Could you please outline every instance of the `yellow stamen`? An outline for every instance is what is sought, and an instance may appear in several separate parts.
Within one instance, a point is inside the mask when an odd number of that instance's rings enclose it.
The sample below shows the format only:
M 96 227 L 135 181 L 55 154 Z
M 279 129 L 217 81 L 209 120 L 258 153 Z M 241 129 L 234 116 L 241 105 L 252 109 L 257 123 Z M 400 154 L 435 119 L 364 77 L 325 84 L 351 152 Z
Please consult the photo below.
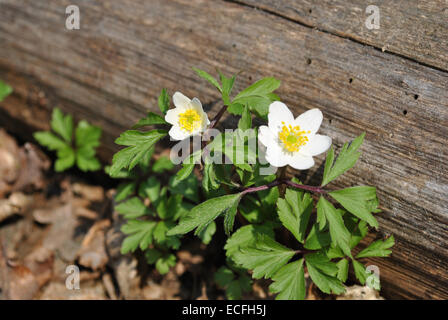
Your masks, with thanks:
M 300 130 L 300 126 L 294 126 L 290 125 L 286 126 L 284 122 L 282 122 L 283 126 L 282 129 L 279 133 L 279 138 L 282 142 L 286 150 L 290 152 L 296 152 L 309 141 L 308 137 L 305 135 L 311 133 L 308 131 Z
M 180 128 L 190 133 L 192 133 L 192 132 L 200 127 L 202 123 L 201 118 L 199 114 L 196 110 L 192 109 L 189 109 L 184 112 L 179 114 L 179 116 L 178 120 Z

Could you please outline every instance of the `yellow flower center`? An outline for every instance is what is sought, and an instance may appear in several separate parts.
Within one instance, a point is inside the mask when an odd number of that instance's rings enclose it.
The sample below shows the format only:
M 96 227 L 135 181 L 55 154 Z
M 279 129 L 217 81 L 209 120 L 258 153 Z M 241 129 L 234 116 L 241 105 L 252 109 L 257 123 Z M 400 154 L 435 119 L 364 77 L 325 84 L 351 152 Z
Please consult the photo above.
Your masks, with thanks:
M 306 135 L 310 133 L 309 131 L 300 130 L 300 126 L 294 126 L 290 125 L 286 126 L 284 122 L 282 122 L 283 126 L 281 131 L 279 133 L 279 138 L 282 142 L 285 149 L 290 152 L 296 152 L 309 141 Z
M 192 132 L 200 127 L 202 123 L 201 118 L 199 114 L 196 110 L 192 109 L 189 109 L 184 112 L 179 114 L 179 118 L 178 119 L 180 128 L 190 133 L 192 133 Z

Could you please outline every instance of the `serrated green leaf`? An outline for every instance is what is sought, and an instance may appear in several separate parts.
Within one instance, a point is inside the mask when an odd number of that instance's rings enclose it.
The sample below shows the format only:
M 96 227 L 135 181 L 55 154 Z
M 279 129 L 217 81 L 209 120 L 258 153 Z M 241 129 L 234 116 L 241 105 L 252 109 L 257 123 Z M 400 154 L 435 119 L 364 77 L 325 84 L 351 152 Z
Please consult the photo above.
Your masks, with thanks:
M 227 236 L 229 236 L 233 230 L 234 223 L 235 217 L 237 213 L 237 209 L 238 207 L 239 201 L 235 201 L 233 205 L 225 212 L 224 219 L 224 229 Z
M 217 284 L 222 287 L 226 287 L 231 281 L 235 279 L 235 275 L 232 270 L 227 267 L 223 266 L 221 268 L 216 271 L 214 275 L 214 279 Z
M 116 139 L 115 143 L 126 146 L 128 147 L 123 149 L 114 155 L 112 165 L 110 169 L 110 175 L 113 177 L 120 172 L 121 169 L 126 168 L 130 170 L 136 166 L 145 155 L 154 145 L 158 141 L 162 138 L 167 135 L 167 131 L 163 130 L 155 130 L 144 132 L 133 130 L 129 130 L 122 133 L 119 138 Z
M 389 250 L 395 243 L 394 236 L 390 236 L 390 237 L 383 241 L 384 240 L 378 240 L 372 243 L 356 255 L 356 258 L 375 257 L 385 257 L 389 256 L 392 252 L 393 251 Z
M 210 224 L 208 224 L 206 228 L 205 228 L 200 232 L 199 232 L 198 236 L 202 241 L 202 243 L 207 244 L 209 244 L 212 239 L 212 238 L 216 231 L 216 224 L 213 220 Z
M 164 117 L 161 116 L 152 112 L 148 112 L 147 116 L 146 117 L 139 120 L 136 124 L 132 126 L 132 129 L 137 129 L 146 126 L 148 126 L 160 124 L 169 124 L 165 121 Z
M 246 130 L 251 129 L 252 125 L 252 121 L 251 114 L 250 114 L 248 106 L 246 105 L 243 110 L 242 115 L 238 123 L 238 128 L 241 130 Z
M 150 199 L 152 203 L 156 203 L 159 198 L 160 194 L 161 184 L 159 180 L 156 177 L 152 176 L 146 180 L 141 183 L 139 189 L 139 195 L 143 197 L 146 197 Z
M 1 102 L 9 95 L 13 92 L 13 91 L 12 87 L 0 80 L 0 102 Z
M 168 273 L 170 268 L 175 266 L 176 264 L 176 256 L 172 254 L 165 254 L 157 260 L 156 264 L 156 268 L 162 276 L 163 275 L 167 273 Z
M 255 112 L 259 116 L 263 117 L 267 115 L 269 105 L 273 100 L 279 98 L 275 95 L 272 95 L 273 91 L 277 89 L 280 85 L 280 81 L 274 78 L 270 77 L 268 78 L 264 78 L 256 82 L 245 89 L 238 94 L 233 100 L 231 106 L 238 105 L 248 105 L 251 111 Z
M 216 79 L 212 76 L 206 72 L 197 68 L 193 68 L 194 71 L 202 78 L 206 80 L 216 87 L 219 91 L 220 92 L 222 92 L 222 89 L 220 85 Z
M 371 202 L 377 203 L 376 188 L 367 186 L 357 186 L 335 191 L 329 192 L 329 195 L 337 201 L 348 211 L 354 215 L 362 220 L 366 221 L 369 225 L 373 227 L 378 228 L 378 222 L 370 212 L 375 209 L 371 204 Z
M 53 110 L 51 122 L 50 124 L 52 129 L 62 137 L 67 143 L 71 143 L 72 139 L 73 129 L 73 120 L 70 114 L 65 116 L 59 108 L 54 108 Z
M 76 151 L 76 163 L 78 167 L 80 170 L 85 172 L 90 171 L 95 171 L 101 169 L 101 164 L 97 158 L 95 158 L 95 150 L 88 147 L 82 147 Z
M 367 275 L 366 270 L 363 264 L 355 260 L 352 260 L 352 262 L 356 278 L 357 278 L 362 285 L 364 285 L 366 282 Z
M 172 194 L 181 194 L 186 198 L 194 202 L 199 202 L 199 190 L 198 192 L 199 185 L 198 180 L 195 175 L 189 175 L 186 179 L 180 180 L 177 179 L 177 176 L 171 177 L 169 181 L 169 189 Z
M 102 131 L 99 127 L 89 124 L 86 120 L 81 120 L 78 124 L 75 131 L 75 138 L 76 142 L 75 144 L 77 148 L 97 148 L 100 144 L 100 140 Z
M 145 251 L 145 255 L 146 261 L 150 264 L 154 264 L 163 254 L 162 252 L 154 248 L 151 248 Z
M 67 146 L 65 148 L 59 149 L 57 151 L 57 155 L 58 159 L 55 162 L 54 167 L 56 172 L 61 172 L 66 170 L 72 167 L 75 163 L 76 158 L 74 150 L 71 147 Z
M 233 76 L 230 78 L 227 77 L 219 71 L 220 80 L 222 85 L 222 98 L 225 105 L 229 105 L 230 103 L 230 96 L 233 86 L 236 76 Z
M 341 282 L 338 278 L 330 276 L 324 273 L 314 266 L 307 261 L 306 262 L 307 270 L 312 280 L 321 291 L 328 294 L 341 294 L 346 291 Z
M 161 156 L 160 158 L 156 160 L 154 164 L 153 163 L 152 171 L 156 173 L 162 173 L 162 172 L 171 170 L 174 168 L 174 164 L 171 161 L 169 157 L 165 156 Z
M 41 131 L 39 132 L 35 132 L 33 135 L 40 145 L 44 146 L 50 150 L 54 151 L 59 149 L 63 149 L 67 147 L 69 147 L 66 142 L 65 142 L 52 133 L 48 131 Z
M 311 264 L 322 272 L 330 276 L 336 276 L 338 271 L 338 267 L 335 263 L 331 262 L 327 255 L 322 252 L 318 252 L 314 253 L 306 254 L 305 257 L 306 261 L 310 264 Z
M 308 249 L 309 250 L 316 250 L 321 249 L 330 245 L 331 241 L 331 239 L 330 234 L 328 230 L 323 231 L 319 230 L 318 225 L 314 224 L 311 229 L 305 241 L 304 248 Z
M 160 245 L 162 245 L 166 247 L 170 247 L 174 249 L 178 249 L 180 245 L 180 241 L 178 237 L 170 235 L 167 234 L 169 230 L 171 230 L 175 225 L 176 224 L 172 221 L 165 221 L 163 220 L 158 222 L 154 230 L 154 240 Z
M 273 229 L 265 225 L 258 225 L 250 224 L 245 226 L 241 227 L 228 238 L 226 244 L 224 248 L 226 251 L 226 256 L 230 258 L 237 252 L 239 252 L 241 248 L 254 245 L 257 239 L 257 235 L 265 235 L 274 238 L 274 233 Z
M 242 247 L 239 252 L 235 252 L 232 258 L 237 264 L 239 264 L 245 268 L 253 271 L 253 278 L 258 279 L 263 277 L 266 278 L 270 278 L 295 255 L 296 252 L 282 245 L 266 235 L 260 235 L 254 245 L 249 247 Z
M 276 272 L 272 279 L 273 283 L 269 287 L 270 292 L 277 293 L 276 300 L 304 300 L 306 295 L 305 279 L 304 276 L 303 259 L 290 263 L 284 266 Z
M 333 243 L 342 249 L 347 256 L 352 257 L 349 244 L 350 242 L 350 234 L 345 226 L 341 215 L 328 200 L 321 196 L 317 205 L 317 209 L 319 214 L 324 215 L 329 225 L 330 235 Z
M 218 216 L 225 212 L 233 206 L 235 202 L 239 201 L 241 198 L 241 193 L 236 193 L 238 194 L 233 194 L 210 199 L 200 204 L 195 207 L 185 216 L 180 220 L 179 225 L 174 228 L 170 230 L 169 235 L 184 234 L 189 232 L 196 228 L 201 229 L 205 227 L 211 222 L 215 220 Z
M 305 237 L 305 233 L 308 225 L 309 218 L 313 208 L 313 200 L 309 193 L 294 190 L 287 188 L 285 195 L 285 199 L 277 199 L 277 212 L 282 223 L 295 237 L 302 244 Z
M 170 99 L 168 95 L 167 91 L 164 87 L 161 92 L 158 98 L 158 104 L 159 108 L 163 114 L 166 114 L 169 108 L 170 103 Z
M 147 249 L 153 240 L 153 232 L 156 225 L 156 221 L 147 221 L 133 220 L 129 220 L 126 224 L 121 227 L 121 231 L 128 236 L 124 240 L 122 244 L 121 251 L 122 254 L 126 254 L 128 252 L 135 251 L 139 247 L 143 250 Z
M 337 278 L 341 281 L 344 282 L 348 279 L 349 261 L 346 259 L 342 259 L 336 264 L 338 268 Z
M 146 206 L 145 205 L 140 198 L 136 197 L 133 197 L 115 206 L 115 210 L 121 214 L 127 219 L 134 219 L 141 216 L 146 215 L 152 214 L 152 211 Z
M 346 142 L 340 152 L 335 162 L 334 159 L 334 153 L 333 146 L 330 150 L 327 156 L 324 171 L 322 186 L 324 186 L 341 175 L 354 166 L 358 159 L 361 153 L 357 151 L 364 139 L 366 133 L 362 133 L 362 134 L 351 142 L 350 146 Z
M 135 192 L 137 184 L 136 182 L 123 182 L 125 183 L 121 183 L 117 188 L 116 194 L 115 194 L 114 198 L 116 202 L 119 202 L 124 200 L 130 196 Z

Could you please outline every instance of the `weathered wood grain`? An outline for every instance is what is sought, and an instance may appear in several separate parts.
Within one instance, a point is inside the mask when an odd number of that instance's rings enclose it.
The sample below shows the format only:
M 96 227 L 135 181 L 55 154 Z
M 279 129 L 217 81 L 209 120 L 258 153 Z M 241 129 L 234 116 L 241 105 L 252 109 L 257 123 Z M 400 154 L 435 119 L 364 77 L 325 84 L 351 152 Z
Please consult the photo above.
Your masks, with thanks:
M 112 141 L 123 130 L 128 128 L 148 110 L 156 110 L 156 98 L 161 88 L 166 87 L 172 93 L 178 89 L 191 97 L 197 96 L 205 103 L 212 103 L 206 108 L 213 115 L 220 106 L 212 104 L 219 97 L 214 89 L 196 77 L 190 67 L 195 66 L 211 72 L 217 67 L 229 73 L 244 71 L 236 85 L 237 90 L 264 76 L 275 76 L 283 81 L 278 94 L 297 114 L 313 107 L 321 108 L 325 118 L 321 131 L 333 137 L 337 146 L 366 130 L 367 134 L 362 158 L 355 168 L 329 187 L 334 188 L 362 184 L 377 185 L 383 210 L 378 216 L 381 229 L 396 236 L 397 244 L 390 259 L 372 260 L 380 269 L 384 296 L 392 298 L 448 298 L 448 274 L 446 266 L 448 259 L 448 151 L 446 145 L 448 138 L 448 73 L 324 32 L 242 5 L 220 1 L 190 0 L 163 1 L 128 0 L 109 2 L 96 2 L 84 0 L 58 1 L 0 0 L 0 77 L 13 85 L 16 93 L 0 105 L 0 124 L 25 137 L 31 128 L 41 129 L 46 127 L 50 109 L 57 105 L 79 119 L 86 118 L 104 129 L 104 156 L 109 157 L 116 148 Z M 81 11 L 81 30 L 71 31 L 65 29 L 65 5 L 78 4 Z M 235 125 L 234 117 L 229 117 L 223 124 Z M 318 172 L 311 178 L 311 183 L 319 183 Z
M 395 53 L 427 65 L 433 66 L 448 71 L 448 0 L 431 0 L 427 1 L 413 0 L 382 0 L 378 1 L 352 0 L 280 0 L 276 1 L 266 0 L 237 0 L 236 2 L 264 10 L 298 22 L 302 24 L 373 46 L 379 49 Z M 380 18 L 380 28 L 369 30 L 365 25 L 365 21 L 371 15 L 365 11 L 368 5 L 375 5 L 379 8 Z

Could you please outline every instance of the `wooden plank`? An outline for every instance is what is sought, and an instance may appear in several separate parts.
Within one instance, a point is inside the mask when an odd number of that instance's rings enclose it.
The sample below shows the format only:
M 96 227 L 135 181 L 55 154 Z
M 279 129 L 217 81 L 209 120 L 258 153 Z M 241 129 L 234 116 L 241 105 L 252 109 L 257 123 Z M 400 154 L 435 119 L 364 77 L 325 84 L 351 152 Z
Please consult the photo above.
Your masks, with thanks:
M 51 107 L 58 105 L 78 118 L 85 118 L 104 128 L 104 156 L 109 157 L 116 148 L 112 143 L 122 130 L 128 128 L 148 110 L 156 110 L 156 98 L 161 88 L 166 87 L 172 93 L 178 89 L 191 97 L 197 96 L 205 103 L 211 103 L 205 108 L 213 115 L 220 106 L 212 104 L 219 97 L 214 89 L 196 77 L 190 67 L 195 66 L 211 72 L 217 67 L 229 73 L 244 71 L 237 83 L 237 91 L 262 76 L 275 76 L 283 81 L 279 93 L 283 101 L 292 107 L 296 114 L 317 106 L 323 111 L 325 118 L 321 131 L 333 137 L 337 146 L 361 133 L 367 131 L 366 141 L 362 148 L 364 155 L 356 167 L 331 186 L 335 188 L 361 184 L 377 185 L 383 212 L 377 216 L 383 231 L 396 235 L 397 244 L 390 259 L 375 260 L 382 273 L 384 296 L 392 298 L 448 298 L 448 275 L 446 269 L 448 253 L 447 233 L 448 213 L 448 155 L 446 144 L 448 133 L 448 73 L 321 31 L 237 4 L 219 1 L 186 0 L 164 1 L 125 0 L 117 2 L 67 1 L 48 0 L 44 3 L 28 0 L 2 0 L 0 5 L 0 77 L 13 85 L 17 92 L 0 106 L 0 125 L 5 125 L 18 134 L 24 134 L 23 125 L 39 128 L 46 127 Z M 65 5 L 78 4 L 81 11 L 81 31 L 65 30 Z M 312 170 L 310 183 L 317 183 L 323 167 L 316 167 L 317 175 Z M 229 117 L 223 125 L 235 125 L 235 117 Z
M 371 2 L 363 0 L 322 0 L 318 1 L 308 0 L 238 0 L 236 2 L 259 8 L 266 11 L 292 20 L 307 26 L 312 27 L 385 50 L 443 70 L 448 70 L 448 0 L 431 0 L 427 1 L 415 0 L 396 0 L 392 1 L 384 0 Z M 366 12 L 366 8 L 370 5 L 376 5 L 379 10 L 380 29 L 368 29 L 364 23 L 371 14 Z

